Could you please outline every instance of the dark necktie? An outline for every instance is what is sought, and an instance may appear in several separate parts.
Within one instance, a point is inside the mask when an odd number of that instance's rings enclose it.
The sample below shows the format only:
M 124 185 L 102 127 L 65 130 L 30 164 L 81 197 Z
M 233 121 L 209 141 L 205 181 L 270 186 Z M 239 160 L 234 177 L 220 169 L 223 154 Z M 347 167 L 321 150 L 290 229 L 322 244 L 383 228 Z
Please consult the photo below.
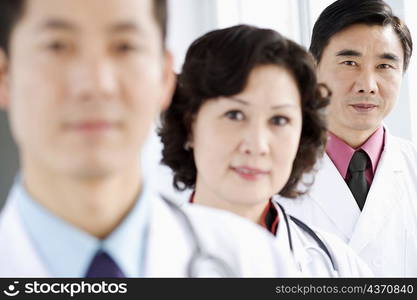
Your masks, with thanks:
M 99 249 L 96 254 L 91 263 L 85 277 L 90 278 L 105 278 L 103 277 L 112 278 L 120 278 L 125 276 L 114 260 L 105 252 Z
M 349 176 L 347 182 L 347 184 L 353 195 L 361 211 L 362 211 L 368 193 L 369 187 L 365 177 L 365 171 L 368 164 L 369 159 L 367 154 L 363 150 L 359 150 L 354 153 L 348 167 L 348 172 Z

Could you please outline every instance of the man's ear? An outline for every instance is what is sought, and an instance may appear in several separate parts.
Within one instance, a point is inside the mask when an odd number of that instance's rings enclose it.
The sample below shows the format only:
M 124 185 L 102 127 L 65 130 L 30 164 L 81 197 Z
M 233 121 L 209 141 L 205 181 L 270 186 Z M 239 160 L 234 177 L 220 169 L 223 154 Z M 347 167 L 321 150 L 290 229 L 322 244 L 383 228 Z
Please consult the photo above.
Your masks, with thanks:
M 8 61 L 5 53 L 3 49 L 0 49 L 0 109 L 5 110 L 7 109 L 9 103 L 8 88 L 9 83 L 8 82 Z
M 163 77 L 162 79 L 165 85 L 165 87 L 163 95 L 162 94 L 161 110 L 164 110 L 168 108 L 172 100 L 173 93 L 176 86 L 176 78 L 175 74 L 173 70 L 173 58 L 172 54 L 168 51 L 165 51 L 164 66 L 163 73 Z

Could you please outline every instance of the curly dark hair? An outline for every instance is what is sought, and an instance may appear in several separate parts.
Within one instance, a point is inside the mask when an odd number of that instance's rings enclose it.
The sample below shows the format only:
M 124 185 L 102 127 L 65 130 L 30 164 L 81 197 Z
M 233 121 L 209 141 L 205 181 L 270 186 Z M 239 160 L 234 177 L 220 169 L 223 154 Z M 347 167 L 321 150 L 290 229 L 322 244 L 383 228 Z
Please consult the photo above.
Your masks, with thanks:
M 300 143 L 289 180 L 279 194 L 285 197 L 294 198 L 306 192 L 307 188 L 301 191 L 298 186 L 303 174 L 312 170 L 318 157 L 322 155 L 327 137 L 325 119 L 323 109 L 328 105 L 330 93 L 326 87 L 317 83 L 313 58 L 306 50 L 294 42 L 284 37 L 274 30 L 264 29 L 246 25 L 239 25 L 224 29 L 212 31 L 194 41 L 187 52 L 182 71 L 178 76 L 177 86 L 171 106 L 162 114 L 161 125 L 158 132 L 163 144 L 162 163 L 170 167 L 174 172 L 173 183 L 174 187 L 179 190 L 191 189 L 195 188 L 196 176 L 197 172 L 192 149 L 187 149 L 185 145 L 190 136 L 192 123 L 201 106 L 210 98 L 235 95 L 244 90 L 250 73 L 256 67 L 262 65 L 275 65 L 284 68 L 290 72 L 296 81 L 301 97 L 303 121 Z

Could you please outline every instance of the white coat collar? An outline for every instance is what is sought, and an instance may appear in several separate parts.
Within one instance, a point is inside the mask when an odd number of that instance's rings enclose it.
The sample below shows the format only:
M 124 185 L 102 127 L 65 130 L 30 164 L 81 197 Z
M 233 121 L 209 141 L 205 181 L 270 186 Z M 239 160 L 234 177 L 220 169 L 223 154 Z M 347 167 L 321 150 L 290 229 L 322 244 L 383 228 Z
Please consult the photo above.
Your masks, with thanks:
M 49 277 L 50 275 L 46 267 L 37 253 L 25 229 L 19 214 L 17 204 L 18 191 L 15 186 L 11 191 L 4 208 L 0 216 L 0 277 Z
M 355 200 L 344 180 L 327 154 L 325 153 L 323 157 L 316 165 L 317 173 L 316 172 L 314 183 L 309 193 L 312 200 L 316 202 L 321 209 L 333 223 L 336 228 L 341 232 L 345 240 L 349 240 L 355 228 L 360 212 Z M 351 217 L 346 218 L 346 214 Z
M 191 253 L 191 248 L 189 238 L 185 235 L 189 233 L 184 231 L 184 226 L 178 220 L 178 216 L 174 216 L 174 211 L 163 201 L 159 195 L 155 192 L 153 197 L 149 235 L 149 241 L 146 253 L 147 259 L 146 272 L 145 277 L 182 277 L 187 276 L 186 267 L 188 264 Z
M 382 154 L 362 213 L 360 211 L 348 187 L 338 171 L 326 153 L 323 158 L 317 165 L 319 169 L 316 175 L 314 184 L 310 192 L 311 197 L 328 217 L 342 234 L 351 247 L 359 253 L 383 228 L 385 221 L 389 216 L 396 202 L 404 192 L 399 181 L 399 176 L 404 170 L 404 163 L 401 158 L 401 150 L 394 138 L 386 129 L 384 150 Z M 331 189 L 331 193 L 326 191 Z
M 279 222 L 276 234 L 277 243 L 279 243 L 279 249 L 287 253 L 285 254 L 292 258 L 298 270 L 302 270 L 305 263 L 309 258 L 303 250 L 305 246 L 300 243 L 297 232 L 295 232 L 296 228 L 293 227 L 290 219 L 290 215 L 284 213 L 281 208 L 275 201 L 272 202 L 276 209 L 279 217 Z M 291 236 L 292 250 L 290 244 L 290 234 Z M 288 228 L 291 228 L 289 233 Z
M 383 228 L 386 221 L 390 216 L 396 204 L 401 197 L 404 191 L 400 182 L 400 175 L 404 169 L 404 163 L 401 158 L 401 151 L 393 136 L 386 132 L 385 141 L 385 146 L 369 192 L 367 198 L 364 208 L 358 220 L 349 244 L 353 248 L 359 253 Z

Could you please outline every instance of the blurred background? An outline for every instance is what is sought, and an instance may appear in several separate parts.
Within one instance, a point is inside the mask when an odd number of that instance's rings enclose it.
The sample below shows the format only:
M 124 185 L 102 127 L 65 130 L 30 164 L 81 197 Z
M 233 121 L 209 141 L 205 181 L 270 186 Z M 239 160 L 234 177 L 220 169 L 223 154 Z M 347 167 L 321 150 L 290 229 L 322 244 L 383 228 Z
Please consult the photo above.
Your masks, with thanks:
M 175 71 L 179 73 L 188 46 L 198 37 L 209 31 L 242 23 L 275 29 L 282 34 L 308 48 L 313 25 L 320 12 L 335 0 L 191 0 L 169 0 L 169 10 L 168 47 L 174 55 Z M 409 68 L 404 77 L 400 98 L 394 110 L 386 120 L 386 125 L 393 134 L 417 142 L 417 90 L 415 86 L 417 82 L 417 61 L 413 54 Z M 169 169 L 158 164 L 161 158 L 160 152 L 162 147 L 154 131 L 150 136 L 142 157 L 143 164 L 148 184 L 152 185 L 167 197 L 179 201 L 183 201 L 188 198 L 189 192 L 176 192 L 172 187 L 172 177 Z M 17 149 L 12 140 L 7 122 L 7 116 L 5 112 L 0 111 L 0 208 L 5 200 L 18 168 Z M 412 33 L 413 39 L 417 44 L 417 0 L 386 0 L 396 15 L 405 20 Z

